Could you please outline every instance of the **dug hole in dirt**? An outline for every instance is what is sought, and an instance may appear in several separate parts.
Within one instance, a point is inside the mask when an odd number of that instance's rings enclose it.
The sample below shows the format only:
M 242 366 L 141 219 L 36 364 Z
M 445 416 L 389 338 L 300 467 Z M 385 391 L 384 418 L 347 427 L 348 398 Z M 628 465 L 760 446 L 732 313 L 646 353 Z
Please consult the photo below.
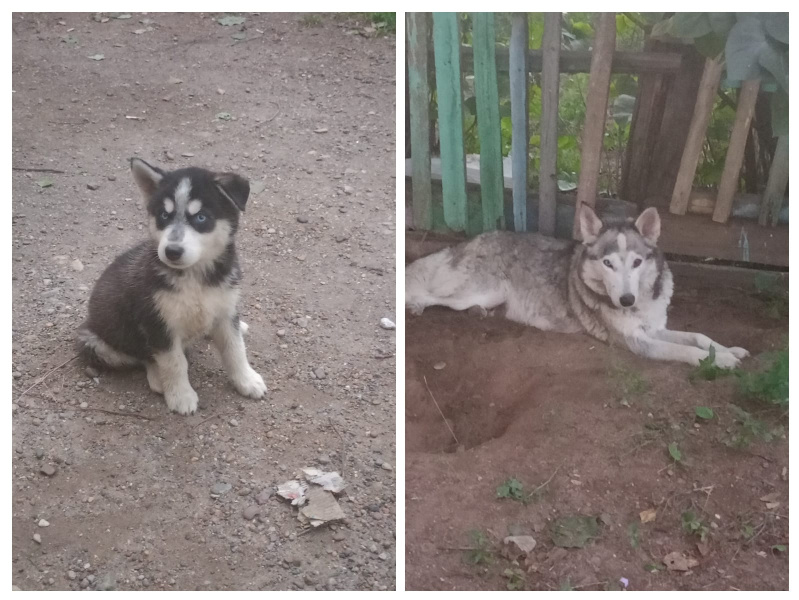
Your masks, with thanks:
M 575 589 L 614 590 L 788 589 L 788 466 L 787 411 L 742 398 L 736 376 L 691 381 L 692 366 L 647 360 L 584 335 L 547 333 L 494 317 L 483 318 L 434 306 L 417 317 L 406 313 L 406 587 L 414 590 L 522 589 L 545 590 Z M 743 367 L 754 372 L 771 364 L 770 353 L 787 347 L 787 292 L 759 293 L 753 283 L 754 274 L 674 265 L 675 289 L 669 320 L 670 328 L 701 332 L 722 343 L 746 347 L 752 354 Z M 697 406 L 712 409 L 712 419 L 697 416 Z M 730 403 L 752 416 L 746 422 Z
M 13 14 L 13 298 L 12 583 L 20 589 L 229 589 L 391 589 L 395 588 L 395 332 L 379 324 L 395 313 L 395 40 L 362 15 L 236 14 L 18 14 Z M 201 340 L 189 349 L 189 378 L 200 398 L 200 412 L 188 418 L 169 413 L 162 397 L 149 390 L 143 370 L 97 373 L 72 360 L 74 332 L 84 319 L 91 287 L 114 257 L 147 236 L 146 216 L 127 161 L 134 155 L 168 170 L 189 166 L 236 172 L 250 179 L 251 192 L 236 240 L 244 278 L 239 309 L 250 328 L 246 341 L 250 361 L 270 387 L 264 401 L 236 395 L 213 348 Z M 314 528 L 298 522 L 298 508 L 274 494 L 277 486 L 298 476 L 304 467 L 340 474 L 347 486 L 336 498 L 345 519 Z

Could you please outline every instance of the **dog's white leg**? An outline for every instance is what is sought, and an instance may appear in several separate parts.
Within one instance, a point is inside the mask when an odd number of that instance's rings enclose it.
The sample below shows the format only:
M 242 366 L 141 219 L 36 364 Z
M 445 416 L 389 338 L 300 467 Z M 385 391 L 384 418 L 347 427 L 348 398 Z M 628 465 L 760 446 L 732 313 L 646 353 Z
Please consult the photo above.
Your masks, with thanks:
M 653 336 L 661 340 L 678 344 L 693 346 L 706 350 L 709 350 L 711 346 L 715 347 L 717 352 L 727 352 L 733 354 L 736 358 L 741 359 L 749 356 L 749 352 L 743 348 L 737 347 L 726 347 L 716 342 L 704 334 L 698 333 L 668 330 L 661 330 L 653 333 Z
M 628 336 L 624 338 L 629 349 L 637 355 L 652 359 L 684 362 L 696 366 L 710 355 L 708 350 L 690 345 L 685 345 L 652 337 L 642 334 Z M 714 363 L 721 368 L 733 368 L 739 365 L 740 359 L 725 349 L 721 351 L 717 350 Z
M 249 325 L 245 322 L 240 320 L 239 323 L 239 328 L 242 334 L 243 335 L 247 335 L 249 331 Z
M 170 410 L 186 415 L 196 412 L 199 398 L 188 380 L 188 365 L 180 340 L 175 340 L 171 349 L 155 355 L 154 359 L 167 405 Z
M 212 339 L 220 354 L 225 367 L 235 387 L 240 394 L 257 399 L 263 397 L 268 389 L 262 378 L 250 365 L 247 359 L 245 346 L 241 329 L 236 327 L 232 319 L 222 318 L 215 325 L 211 333 Z
M 151 390 L 159 394 L 163 394 L 164 392 L 157 364 L 154 362 L 148 362 L 146 365 L 146 370 L 148 383 Z

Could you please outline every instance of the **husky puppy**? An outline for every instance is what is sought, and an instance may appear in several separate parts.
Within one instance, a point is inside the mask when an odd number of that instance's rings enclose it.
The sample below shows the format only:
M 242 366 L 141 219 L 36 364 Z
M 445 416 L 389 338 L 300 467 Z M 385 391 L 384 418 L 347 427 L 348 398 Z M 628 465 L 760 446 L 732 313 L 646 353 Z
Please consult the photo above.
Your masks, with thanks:
M 568 333 L 585 332 L 603 341 L 622 344 L 635 354 L 654 359 L 686 362 L 693 365 L 708 357 L 711 346 L 715 347 L 715 363 L 720 367 L 733 368 L 749 353 L 742 348 L 724 346 L 699 333 L 673 331 L 666 328 L 667 312 L 673 291 L 672 275 L 657 245 L 661 224 L 656 208 L 648 208 L 635 220 L 603 222 L 590 207 L 583 205 L 579 217 L 582 242 L 558 240 L 537 235 L 496 231 L 484 234 L 416 261 L 406 268 L 406 306 L 415 314 L 420 314 L 427 306 L 440 305 L 459 310 L 477 307 L 484 312 L 504 304 L 506 318 L 541 329 Z
M 167 172 L 134 157 L 131 161 L 132 174 L 143 194 L 149 223 L 150 238 L 117 257 L 97 281 L 89 301 L 88 318 L 78 331 L 79 350 L 89 362 L 108 367 L 144 365 L 150 389 L 164 396 L 170 410 L 183 414 L 193 414 L 197 408 L 199 398 L 189 382 L 184 347 L 197 337 L 210 336 L 237 391 L 252 398 L 262 398 L 267 390 L 264 380 L 248 363 L 243 338 L 248 326 L 239 319 L 237 307 L 241 277 L 234 242 L 239 219 L 249 195 L 249 182 L 237 174 L 217 173 L 198 168 L 188 168 Z

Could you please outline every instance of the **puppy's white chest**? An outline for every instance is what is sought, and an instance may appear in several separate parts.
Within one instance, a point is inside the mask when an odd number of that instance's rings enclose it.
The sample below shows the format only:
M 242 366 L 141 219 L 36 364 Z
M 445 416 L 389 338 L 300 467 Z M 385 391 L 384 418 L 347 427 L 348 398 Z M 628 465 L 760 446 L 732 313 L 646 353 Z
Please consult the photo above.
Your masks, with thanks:
M 196 281 L 190 280 L 180 284 L 176 289 L 159 291 L 155 296 L 156 304 L 170 332 L 175 336 L 187 341 L 209 334 L 216 321 L 223 318 L 231 318 L 235 314 L 239 290 L 222 287 L 207 287 Z

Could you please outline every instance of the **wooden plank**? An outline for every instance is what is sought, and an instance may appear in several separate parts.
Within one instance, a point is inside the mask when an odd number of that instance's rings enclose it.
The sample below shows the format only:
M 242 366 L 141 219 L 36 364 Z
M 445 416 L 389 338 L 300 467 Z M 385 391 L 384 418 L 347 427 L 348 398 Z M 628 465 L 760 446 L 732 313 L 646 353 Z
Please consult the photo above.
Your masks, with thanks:
M 538 232 L 544 235 L 554 236 L 556 220 L 558 132 L 557 131 L 559 86 L 560 76 L 559 63 L 561 40 L 561 13 L 545 13 L 544 22 L 544 32 L 542 44 L 543 58 L 541 85 L 542 102 L 540 130 L 540 172 L 539 185 Z
M 759 224 L 766 225 L 769 221 L 772 226 L 777 225 L 784 198 L 789 176 L 789 150 L 788 135 L 779 137 L 769 173 L 768 181 L 763 196 L 759 218 Z
M 682 67 L 683 55 L 679 52 L 643 52 L 617 51 L 613 53 L 612 72 L 632 74 L 657 73 L 672 75 L 678 73 Z M 560 58 L 560 73 L 589 73 L 593 53 L 588 51 L 562 51 Z M 528 68 L 530 73 L 540 73 L 543 67 L 543 50 L 529 50 L 527 60 Z M 499 47 L 496 51 L 498 72 L 503 73 L 509 72 L 509 49 Z M 473 62 L 472 48 L 468 46 L 462 46 L 462 65 L 467 72 L 471 70 Z
M 527 230 L 527 198 L 529 131 L 528 86 L 527 52 L 529 44 L 528 19 L 526 13 L 515 13 L 512 19 L 512 27 L 509 51 L 509 71 L 512 129 L 512 145 L 511 150 L 513 181 L 513 209 L 514 229 L 519 232 Z
M 672 214 L 684 215 L 687 211 L 695 174 L 704 141 L 705 135 L 710 119 L 724 64 L 717 60 L 707 58 L 701 80 L 688 135 L 683 152 L 677 177 L 673 191 L 669 209 Z
M 732 208 L 733 195 L 739 190 L 740 174 L 745 152 L 746 142 L 748 136 L 760 86 L 760 80 L 743 81 L 739 96 L 735 119 L 725 160 L 724 168 L 721 178 L 714 212 L 712 218 L 715 222 L 724 223 L 729 219 Z
M 698 95 L 699 87 L 706 60 L 693 46 L 683 47 L 683 68 L 674 76 L 665 77 L 665 98 L 659 128 L 656 132 L 650 165 L 652 169 L 644 175 L 647 183 L 645 195 L 654 197 L 655 206 L 667 211 L 670 202 L 679 171 Z
M 429 230 L 432 226 L 432 200 L 430 150 L 429 142 L 430 130 L 429 108 L 430 96 L 428 81 L 428 15 L 424 13 L 407 13 L 407 33 L 408 39 L 407 60 L 411 131 L 411 145 L 413 169 L 413 220 L 415 228 Z
M 603 146 L 612 60 L 616 37 L 616 28 L 615 13 L 599 13 L 598 21 L 595 31 L 595 37 L 587 97 L 581 156 L 581 163 L 575 215 L 578 215 L 583 203 L 593 207 L 596 201 L 600 163 Z M 579 218 L 575 218 L 573 232 L 575 238 L 579 237 Z
M 463 137 L 463 107 L 461 87 L 460 48 L 460 36 L 457 13 L 435 12 L 433 16 L 433 29 L 440 143 L 441 153 L 444 214 L 446 226 L 455 231 L 464 231 L 467 224 L 467 215 L 464 144 Z
M 495 35 L 494 12 L 481 12 L 472 14 L 475 67 L 475 91 L 480 147 L 480 171 L 482 206 L 482 231 L 504 229 L 505 225 L 503 198 L 504 188 L 498 89 L 495 56 Z

